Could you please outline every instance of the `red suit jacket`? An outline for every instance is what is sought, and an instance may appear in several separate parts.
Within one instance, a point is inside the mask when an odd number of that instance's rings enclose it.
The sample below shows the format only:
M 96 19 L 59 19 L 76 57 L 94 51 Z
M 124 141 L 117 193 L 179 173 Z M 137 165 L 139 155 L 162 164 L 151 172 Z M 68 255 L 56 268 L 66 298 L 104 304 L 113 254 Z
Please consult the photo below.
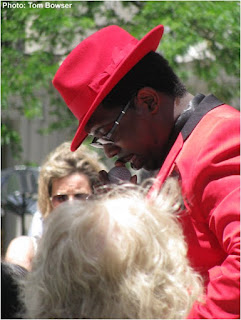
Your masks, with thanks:
M 240 288 L 239 284 L 240 268 L 240 225 L 239 221 L 240 211 L 240 124 L 239 111 L 227 105 L 222 104 L 214 96 L 209 95 L 201 102 L 198 111 L 194 113 L 183 127 L 158 174 L 157 179 L 153 187 L 159 189 L 167 177 L 173 173 L 177 173 L 180 178 L 186 210 L 181 214 L 181 220 L 189 251 L 188 255 L 192 266 L 203 275 L 205 283 L 206 294 L 204 303 L 195 303 L 188 317 L 192 319 L 240 319 Z

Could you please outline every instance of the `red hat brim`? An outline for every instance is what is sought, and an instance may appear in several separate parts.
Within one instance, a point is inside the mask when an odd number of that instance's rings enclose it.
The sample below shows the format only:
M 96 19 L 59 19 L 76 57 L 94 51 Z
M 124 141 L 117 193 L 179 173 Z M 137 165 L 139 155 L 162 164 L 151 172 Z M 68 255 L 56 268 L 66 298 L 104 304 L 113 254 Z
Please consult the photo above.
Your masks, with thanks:
M 132 67 L 136 64 L 148 53 L 156 50 L 162 37 L 164 30 L 164 28 L 161 24 L 153 29 L 148 33 L 137 43 L 125 58 L 117 67 L 103 86 L 85 115 L 79 122 L 79 125 L 75 135 L 72 141 L 71 147 L 71 151 L 75 151 L 79 147 L 83 141 L 88 135 L 84 129 L 88 121 L 95 110 L 102 101 L 110 92 L 117 83 L 130 71 Z

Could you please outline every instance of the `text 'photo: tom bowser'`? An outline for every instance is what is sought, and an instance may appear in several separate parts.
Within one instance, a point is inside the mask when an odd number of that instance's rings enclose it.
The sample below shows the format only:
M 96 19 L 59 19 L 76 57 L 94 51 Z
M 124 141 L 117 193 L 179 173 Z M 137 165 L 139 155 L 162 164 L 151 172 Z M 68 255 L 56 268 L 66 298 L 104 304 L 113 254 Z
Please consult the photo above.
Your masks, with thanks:
M 6 1 L 2 2 L 2 9 L 20 9 L 24 8 L 39 9 L 43 8 L 52 9 L 69 9 L 72 7 L 72 3 L 67 2 L 69 3 L 63 2 L 64 3 L 58 2 L 60 3 L 54 3 L 45 1 L 41 2 L 27 1 L 9 2 L 4 2 Z

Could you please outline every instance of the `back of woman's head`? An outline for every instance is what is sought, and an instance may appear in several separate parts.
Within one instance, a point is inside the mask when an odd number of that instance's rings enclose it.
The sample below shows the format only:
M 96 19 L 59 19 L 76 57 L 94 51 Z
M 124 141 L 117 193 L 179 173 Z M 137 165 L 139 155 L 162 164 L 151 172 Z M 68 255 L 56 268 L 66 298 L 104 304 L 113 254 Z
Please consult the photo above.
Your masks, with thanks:
M 83 145 L 76 150 L 75 152 L 71 152 L 70 149 L 71 142 L 64 142 L 49 154 L 42 165 L 39 177 L 38 198 L 38 207 L 44 218 L 49 214 L 52 209 L 51 204 L 49 197 L 51 196 L 52 184 L 53 179 L 58 178 L 62 178 L 71 174 L 76 173 L 81 173 L 85 175 L 88 179 L 90 183 L 91 189 L 98 181 L 98 172 L 106 167 L 100 162 L 97 154 L 91 151 L 90 149 Z
M 146 199 L 137 187 L 122 186 L 94 200 L 81 203 L 77 201 L 71 204 L 67 203 L 58 207 L 47 219 L 45 231 L 34 260 L 32 271 L 25 285 L 25 300 L 28 313 L 26 317 L 35 318 L 184 318 L 201 291 L 201 282 L 199 276 L 190 268 L 186 255 L 187 251 L 182 232 L 175 213 L 178 205 L 176 195 L 160 196 L 156 202 Z

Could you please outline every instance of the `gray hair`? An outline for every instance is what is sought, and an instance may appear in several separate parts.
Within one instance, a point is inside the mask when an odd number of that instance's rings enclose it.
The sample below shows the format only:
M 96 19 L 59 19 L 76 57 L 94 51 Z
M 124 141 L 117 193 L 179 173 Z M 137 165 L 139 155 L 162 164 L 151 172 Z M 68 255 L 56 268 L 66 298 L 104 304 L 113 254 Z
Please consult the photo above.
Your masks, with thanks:
M 202 281 L 200 277 L 190 266 L 187 257 L 187 248 L 178 218 L 177 211 L 180 207 L 179 201 L 180 197 L 176 183 L 172 179 L 156 199 L 147 199 L 143 194 L 144 190 L 137 186 L 119 186 L 95 199 L 89 201 L 66 203 L 56 208 L 46 220 L 46 227 L 38 248 L 37 254 L 33 262 L 32 272 L 28 275 L 23 292 L 23 298 L 27 309 L 26 318 L 133 318 L 147 318 L 178 319 L 186 317 L 195 300 L 202 296 Z

